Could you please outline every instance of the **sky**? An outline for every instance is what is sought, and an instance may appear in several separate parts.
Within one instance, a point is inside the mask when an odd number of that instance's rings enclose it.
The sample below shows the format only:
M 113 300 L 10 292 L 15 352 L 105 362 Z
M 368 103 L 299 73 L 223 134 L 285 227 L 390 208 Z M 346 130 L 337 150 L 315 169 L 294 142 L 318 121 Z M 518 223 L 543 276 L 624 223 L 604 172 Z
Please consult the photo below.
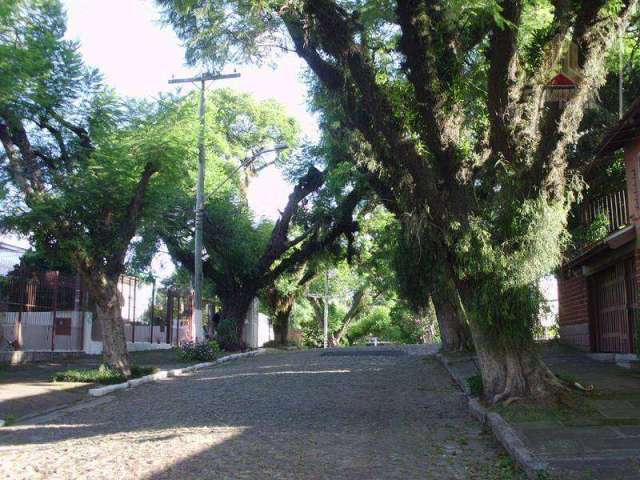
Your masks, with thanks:
M 80 50 L 87 64 L 100 70 L 103 74 L 107 83 L 123 96 L 138 97 L 155 97 L 159 92 L 175 90 L 179 87 L 168 84 L 168 79 L 192 76 L 200 73 L 185 66 L 184 51 L 171 27 L 162 25 L 159 10 L 152 0 L 63 0 L 68 16 L 67 37 L 80 42 Z M 307 112 L 305 106 L 306 88 L 301 79 L 304 64 L 294 53 L 276 57 L 277 68 L 244 66 L 236 67 L 241 78 L 216 82 L 208 88 L 227 87 L 249 93 L 260 99 L 274 98 L 285 105 L 290 115 L 298 120 L 305 135 L 317 139 L 317 123 L 312 115 Z M 263 171 L 259 177 L 252 182 L 248 194 L 249 203 L 257 215 L 273 219 L 277 218 L 279 210 L 283 208 L 292 187 L 283 180 L 276 168 L 272 167 Z M 184 83 L 181 90 L 185 92 L 194 87 Z

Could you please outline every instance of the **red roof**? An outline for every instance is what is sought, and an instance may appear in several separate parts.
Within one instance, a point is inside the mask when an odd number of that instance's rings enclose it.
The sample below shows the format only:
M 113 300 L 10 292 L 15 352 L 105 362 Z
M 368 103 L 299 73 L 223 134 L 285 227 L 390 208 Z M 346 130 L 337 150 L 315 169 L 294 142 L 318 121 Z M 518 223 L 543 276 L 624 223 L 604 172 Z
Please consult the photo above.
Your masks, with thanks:
M 554 77 L 550 82 L 549 85 L 556 86 L 575 86 L 575 82 L 562 73 L 560 73 Z

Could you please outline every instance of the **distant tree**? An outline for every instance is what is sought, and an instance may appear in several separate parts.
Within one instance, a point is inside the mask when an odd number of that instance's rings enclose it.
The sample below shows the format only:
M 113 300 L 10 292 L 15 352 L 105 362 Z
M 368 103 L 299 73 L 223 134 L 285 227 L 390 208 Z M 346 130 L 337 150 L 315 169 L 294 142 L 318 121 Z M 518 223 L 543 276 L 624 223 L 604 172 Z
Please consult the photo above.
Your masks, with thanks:
M 276 224 L 265 221 L 254 223 L 253 214 L 242 199 L 226 198 L 211 199 L 207 202 L 204 229 L 204 244 L 207 254 L 203 267 L 204 276 L 213 284 L 214 290 L 222 303 L 222 319 L 233 319 L 241 335 L 245 317 L 252 301 L 264 290 L 271 287 L 282 274 L 298 272 L 311 258 L 329 248 L 343 236 L 350 237 L 357 228 L 354 218 L 362 196 L 358 187 L 345 192 L 330 211 L 316 212 L 315 218 L 307 218 L 304 224 L 297 222 L 303 204 L 310 195 L 318 194 L 325 181 L 325 175 L 313 166 L 299 178 Z M 185 218 L 188 214 L 187 205 L 183 204 L 173 217 L 176 221 L 166 224 L 163 238 L 173 256 L 184 267 L 190 269 L 193 264 L 191 244 L 193 225 Z

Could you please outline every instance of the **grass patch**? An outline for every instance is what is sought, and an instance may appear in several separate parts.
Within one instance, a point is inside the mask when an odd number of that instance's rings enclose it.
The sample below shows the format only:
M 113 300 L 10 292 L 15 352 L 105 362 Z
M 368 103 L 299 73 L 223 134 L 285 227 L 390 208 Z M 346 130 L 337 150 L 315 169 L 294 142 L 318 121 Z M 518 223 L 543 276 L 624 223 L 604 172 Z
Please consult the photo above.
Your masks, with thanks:
M 63 371 L 57 372 L 53 375 L 52 382 L 58 382 L 96 383 L 107 385 L 125 382 L 128 379 L 119 371 L 105 365 L 101 365 L 97 368 L 91 369 L 70 369 Z M 132 373 L 131 378 L 137 378 L 154 373 L 159 370 L 154 367 L 132 365 L 131 370 Z
M 493 407 L 493 410 L 503 416 L 506 421 L 518 423 L 537 422 L 562 423 L 566 425 L 578 422 L 593 421 L 603 418 L 601 414 L 591 405 L 587 402 L 585 397 L 578 393 L 571 393 L 568 404 L 551 405 L 547 405 L 535 403 L 517 402 L 509 405 L 499 404 Z
M 562 381 L 572 386 L 576 383 L 580 383 L 581 384 L 580 380 L 575 376 L 571 374 L 554 372 L 555 376 Z
M 12 426 L 10 425 L 14 424 L 17 419 L 17 416 L 15 415 L 9 414 L 5 418 L 1 419 L 5 422 L 4 425 L 5 427 Z
M 493 462 L 483 463 L 472 461 L 468 464 L 468 478 L 481 480 L 526 480 L 527 477 L 524 471 L 505 453 L 500 453 Z

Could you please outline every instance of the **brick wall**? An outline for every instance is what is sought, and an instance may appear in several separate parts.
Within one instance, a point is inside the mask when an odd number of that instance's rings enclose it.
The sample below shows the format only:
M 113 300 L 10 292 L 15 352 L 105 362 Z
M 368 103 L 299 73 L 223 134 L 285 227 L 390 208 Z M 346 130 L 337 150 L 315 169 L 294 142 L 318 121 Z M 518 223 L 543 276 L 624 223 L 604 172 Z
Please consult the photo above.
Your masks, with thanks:
M 590 350 L 589 311 L 587 278 L 579 274 L 569 277 L 565 277 L 562 273 L 558 278 L 559 317 L 560 335 L 562 341 L 586 350 Z

